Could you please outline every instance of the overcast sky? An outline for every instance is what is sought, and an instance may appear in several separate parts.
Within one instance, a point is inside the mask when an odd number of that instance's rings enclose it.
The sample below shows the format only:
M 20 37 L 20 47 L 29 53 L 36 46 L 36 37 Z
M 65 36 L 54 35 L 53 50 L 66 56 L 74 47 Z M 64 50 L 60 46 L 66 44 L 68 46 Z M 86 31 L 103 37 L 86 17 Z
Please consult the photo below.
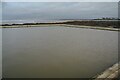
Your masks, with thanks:
M 9 2 L 116 2 L 120 1 L 120 0 L 2 0 L 0 1 Z
M 3 20 L 37 20 L 54 19 L 89 19 L 94 18 L 111 17 L 118 17 L 118 3 L 116 2 L 46 2 L 48 3 L 44 2 L 4 2 L 3 5 Z

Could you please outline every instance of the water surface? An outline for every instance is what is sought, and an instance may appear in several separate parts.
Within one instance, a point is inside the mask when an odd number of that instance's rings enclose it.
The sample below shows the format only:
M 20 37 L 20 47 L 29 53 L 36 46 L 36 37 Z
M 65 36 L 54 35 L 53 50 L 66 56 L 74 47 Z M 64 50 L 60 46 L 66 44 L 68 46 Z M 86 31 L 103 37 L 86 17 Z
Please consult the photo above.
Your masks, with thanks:
M 89 78 L 95 76 L 96 74 L 101 72 L 112 65 L 117 62 L 118 58 L 118 32 L 112 31 L 108 31 L 91 29 L 73 28 L 58 26 L 47 26 L 49 27 L 45 27 L 25 28 L 9 28 L 3 29 L 3 77 L 10 78 L 61 78 Z

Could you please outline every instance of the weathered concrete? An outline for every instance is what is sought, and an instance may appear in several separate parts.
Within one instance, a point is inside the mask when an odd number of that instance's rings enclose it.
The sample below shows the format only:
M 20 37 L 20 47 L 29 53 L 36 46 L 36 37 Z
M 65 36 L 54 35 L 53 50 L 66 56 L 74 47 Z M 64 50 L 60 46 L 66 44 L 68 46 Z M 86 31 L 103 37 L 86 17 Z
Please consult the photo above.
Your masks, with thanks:
M 100 80 L 98 79 L 107 80 L 109 79 L 110 80 L 117 80 L 116 77 L 117 79 L 119 75 L 120 77 L 119 73 L 120 75 L 120 63 L 117 63 L 115 64 L 111 67 L 106 70 L 102 73 L 97 76 L 95 80 Z

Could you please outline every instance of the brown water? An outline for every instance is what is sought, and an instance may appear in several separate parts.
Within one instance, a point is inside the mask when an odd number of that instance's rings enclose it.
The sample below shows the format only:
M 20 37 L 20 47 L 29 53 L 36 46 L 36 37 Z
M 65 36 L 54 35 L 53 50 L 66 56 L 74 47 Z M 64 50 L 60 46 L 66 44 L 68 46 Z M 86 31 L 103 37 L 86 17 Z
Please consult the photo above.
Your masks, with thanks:
M 9 28 L 3 29 L 3 77 L 8 78 L 59 78 L 88 78 L 92 77 L 101 72 L 112 65 L 117 62 L 118 58 L 118 32 L 112 31 L 108 31 L 91 29 L 73 28 L 58 26 L 52 26 L 48 27 L 44 27 L 26 28 Z

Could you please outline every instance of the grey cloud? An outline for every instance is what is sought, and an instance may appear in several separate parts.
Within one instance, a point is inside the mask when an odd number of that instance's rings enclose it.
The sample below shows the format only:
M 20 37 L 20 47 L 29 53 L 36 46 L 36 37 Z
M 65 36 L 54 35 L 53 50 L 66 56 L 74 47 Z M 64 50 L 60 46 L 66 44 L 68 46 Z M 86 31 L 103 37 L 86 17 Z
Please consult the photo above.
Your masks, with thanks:
M 42 2 L 37 3 L 33 2 L 23 2 L 25 3 L 20 2 L 16 3 L 12 2 L 8 2 L 3 5 L 4 6 L 3 9 L 3 19 L 6 20 L 34 20 L 38 19 L 36 20 L 47 19 L 88 19 L 93 18 L 110 17 L 118 17 L 118 3 L 116 2 L 80 2 L 76 3 L 72 2 L 63 2 L 59 3 L 49 2 L 46 3 Z

